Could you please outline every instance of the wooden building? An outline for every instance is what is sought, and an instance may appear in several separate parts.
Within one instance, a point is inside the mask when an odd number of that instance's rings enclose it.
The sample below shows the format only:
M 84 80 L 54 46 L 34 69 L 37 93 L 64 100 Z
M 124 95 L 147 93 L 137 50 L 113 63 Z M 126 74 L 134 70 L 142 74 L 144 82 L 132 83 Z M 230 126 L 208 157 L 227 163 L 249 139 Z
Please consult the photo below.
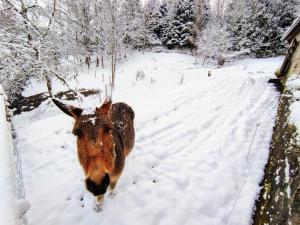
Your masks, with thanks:
M 292 25 L 285 34 L 282 39 L 284 41 L 288 41 L 289 45 L 289 48 L 282 66 L 281 65 L 280 72 L 276 75 L 280 78 L 287 78 L 290 74 L 300 73 L 300 44 L 299 46 L 300 38 L 300 16 L 297 18 Z

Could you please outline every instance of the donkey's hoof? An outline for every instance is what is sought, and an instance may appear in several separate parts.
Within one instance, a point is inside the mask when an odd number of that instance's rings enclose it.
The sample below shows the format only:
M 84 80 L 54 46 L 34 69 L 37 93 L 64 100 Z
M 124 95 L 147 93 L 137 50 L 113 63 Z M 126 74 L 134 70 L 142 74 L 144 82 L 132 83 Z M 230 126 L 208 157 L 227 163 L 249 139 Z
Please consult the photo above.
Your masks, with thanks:
M 103 203 L 95 202 L 94 203 L 93 210 L 98 213 L 103 211 Z
M 109 197 L 111 198 L 115 198 L 117 194 L 118 193 L 114 190 L 109 192 Z

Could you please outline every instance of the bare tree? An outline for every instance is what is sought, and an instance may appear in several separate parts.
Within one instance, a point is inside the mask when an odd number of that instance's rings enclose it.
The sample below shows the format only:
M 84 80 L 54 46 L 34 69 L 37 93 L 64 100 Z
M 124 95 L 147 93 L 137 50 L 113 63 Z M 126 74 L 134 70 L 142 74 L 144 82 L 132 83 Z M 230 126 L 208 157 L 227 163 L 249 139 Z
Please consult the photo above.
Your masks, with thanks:
M 14 0 L 1 0 L 0 5 L 0 56 L 0 80 L 9 96 L 11 100 L 19 93 L 20 93 L 26 81 L 30 76 L 34 76 L 40 78 L 46 73 L 47 74 L 57 75 L 58 73 L 54 70 L 53 65 L 57 63 L 59 55 L 60 54 L 57 48 L 54 35 L 50 31 L 52 28 L 53 20 L 55 16 L 57 0 L 53 0 L 51 6 L 47 9 L 35 4 L 30 3 L 31 1 L 22 0 L 18 1 Z M 40 23 L 41 20 L 46 21 L 45 23 Z
M 125 46 L 123 41 L 125 32 L 124 31 L 124 23 L 121 11 L 121 2 L 116 0 L 102 0 L 101 4 L 105 13 L 101 14 L 99 18 L 101 22 L 103 31 L 103 41 L 105 42 L 106 52 L 110 55 L 111 61 L 111 83 L 110 85 L 113 90 L 115 86 L 116 69 L 118 61 L 122 58 L 124 51 Z
M 229 2 L 229 0 L 216 0 L 214 3 L 214 9 L 217 19 L 222 20 L 224 17 L 225 12 L 227 5 Z
M 200 32 L 201 31 L 205 28 L 205 27 L 209 20 L 211 11 L 210 4 L 210 0 L 195 0 L 195 7 L 194 11 L 195 21 L 196 25 Z

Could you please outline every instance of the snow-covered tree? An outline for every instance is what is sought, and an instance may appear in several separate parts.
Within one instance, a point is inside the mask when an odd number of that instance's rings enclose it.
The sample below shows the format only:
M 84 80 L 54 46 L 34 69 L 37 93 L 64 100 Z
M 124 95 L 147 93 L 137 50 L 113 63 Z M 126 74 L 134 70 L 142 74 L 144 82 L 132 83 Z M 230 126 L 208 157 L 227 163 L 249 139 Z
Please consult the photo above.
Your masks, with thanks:
M 274 56 L 285 53 L 287 45 L 281 41 L 281 39 L 286 29 L 291 25 L 293 21 L 296 17 L 295 6 L 297 2 L 296 0 L 264 0 L 260 2 L 264 8 L 264 9 L 258 12 L 257 16 L 257 20 L 255 24 L 257 25 L 257 31 L 259 30 L 261 32 L 253 32 L 250 37 L 253 43 L 251 50 L 258 57 Z
M 223 20 L 224 17 L 227 4 L 231 1 L 229 0 L 215 0 L 213 6 L 214 4 L 213 10 L 217 19 L 219 20 Z
M 251 1 L 243 0 L 233 0 L 228 6 L 226 10 L 226 18 L 228 25 L 228 29 L 233 39 L 233 50 L 248 50 L 254 55 L 258 57 L 272 56 L 285 53 L 286 47 L 280 40 L 284 32 L 291 24 L 296 15 L 295 14 L 295 6 L 298 2 L 295 0 L 255 0 Z
M 195 42 L 196 30 L 194 12 L 194 0 L 181 0 L 176 2 L 174 9 L 174 14 L 170 25 L 165 33 L 165 38 L 164 42 L 168 48 L 182 47 L 195 48 Z
M 170 23 L 172 17 L 171 16 L 171 6 L 170 2 L 164 0 L 163 2 L 162 0 L 159 10 L 159 15 L 158 13 L 159 22 L 157 25 L 158 28 L 156 32 L 157 35 L 160 39 L 162 42 L 165 38 L 165 35 L 167 30 L 169 27 L 171 23 L 171 21 Z
M 73 54 L 79 57 L 84 57 L 85 61 L 89 66 L 90 60 L 91 55 L 94 50 L 94 35 L 95 27 L 93 27 L 94 23 L 95 13 L 97 9 L 95 5 L 93 0 L 80 0 L 76 1 L 68 0 L 60 0 L 58 6 L 58 10 L 57 21 L 60 26 L 59 33 L 60 31 L 62 40 L 66 40 L 67 43 L 64 43 L 67 48 L 68 45 L 68 50 Z
M 106 51 L 109 55 L 111 60 L 111 85 L 114 89 L 115 83 L 116 69 L 118 61 L 122 58 L 126 46 L 124 46 L 125 35 L 126 33 L 124 29 L 126 27 L 124 23 L 125 22 L 122 15 L 122 6 L 120 1 L 116 0 L 102 0 L 103 14 L 101 14 L 100 19 L 102 25 L 104 41 L 105 45 Z
M 209 20 L 211 12 L 210 1 L 208 0 L 195 0 L 194 13 L 195 19 L 195 23 L 198 30 L 201 31 L 204 29 Z
M 146 27 L 150 32 L 154 33 L 157 38 L 160 38 L 161 28 L 160 9 L 160 2 L 157 0 L 149 0 L 145 6 L 145 17 Z
M 228 31 L 229 31 L 232 38 L 232 50 L 236 51 L 240 51 L 244 49 L 247 44 L 248 39 L 247 34 L 248 36 L 249 26 L 249 21 L 251 17 L 251 12 L 249 4 L 249 1 L 245 0 L 232 0 L 230 4 L 227 6 L 225 15 L 225 19 L 227 23 Z
M 14 100 L 14 97 L 20 93 L 27 79 L 32 76 L 37 78 L 41 78 L 45 75 L 58 75 L 54 67 L 58 62 L 58 58 L 63 54 L 57 48 L 55 32 L 51 32 L 56 10 L 56 5 L 57 1 L 53 0 L 50 8 L 43 8 L 38 5 L 25 0 L 17 1 L 4 0 L 0 2 L 0 80 L 11 100 Z M 39 21 L 45 21 L 44 23 L 40 23 Z
M 91 27 L 92 33 L 93 47 L 94 51 L 93 51 L 96 55 L 96 64 L 97 68 L 101 63 L 102 68 L 106 67 L 105 66 L 104 62 L 104 58 L 106 55 L 106 47 L 107 47 L 106 43 L 106 39 L 103 27 L 104 25 L 103 19 L 102 15 L 105 13 L 105 9 L 101 1 L 94 1 L 94 12 L 92 25 Z
M 124 22 L 125 28 L 124 27 L 125 32 L 125 36 L 124 43 L 127 47 L 132 48 L 143 48 L 150 45 L 150 40 L 149 33 L 146 31 L 144 14 L 140 0 L 124 0 L 122 4 L 122 14 Z
M 227 27 L 219 21 L 217 20 L 212 21 L 212 19 L 207 25 L 206 27 L 201 33 L 198 39 L 198 53 L 202 58 L 203 56 L 203 64 L 205 64 L 206 60 L 209 58 L 214 59 L 220 65 L 224 64 L 228 52 L 232 44 L 230 34 L 227 30 Z

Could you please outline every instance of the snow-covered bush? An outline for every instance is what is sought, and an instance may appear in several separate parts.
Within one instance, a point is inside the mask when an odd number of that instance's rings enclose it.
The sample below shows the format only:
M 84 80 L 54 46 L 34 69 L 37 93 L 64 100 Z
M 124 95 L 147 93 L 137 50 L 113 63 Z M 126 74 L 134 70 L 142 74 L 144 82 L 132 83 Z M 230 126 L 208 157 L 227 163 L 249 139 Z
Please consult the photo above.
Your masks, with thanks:
M 198 53 L 202 58 L 203 56 L 203 64 L 205 64 L 206 60 L 209 58 L 216 60 L 219 65 L 220 65 L 224 64 L 228 51 L 231 46 L 231 40 L 229 32 L 227 30 L 226 26 L 224 25 L 220 22 L 216 21 L 217 22 L 210 22 L 200 35 L 198 41 Z
M 136 81 L 140 81 L 145 79 L 145 72 L 141 70 L 138 70 L 136 76 Z

